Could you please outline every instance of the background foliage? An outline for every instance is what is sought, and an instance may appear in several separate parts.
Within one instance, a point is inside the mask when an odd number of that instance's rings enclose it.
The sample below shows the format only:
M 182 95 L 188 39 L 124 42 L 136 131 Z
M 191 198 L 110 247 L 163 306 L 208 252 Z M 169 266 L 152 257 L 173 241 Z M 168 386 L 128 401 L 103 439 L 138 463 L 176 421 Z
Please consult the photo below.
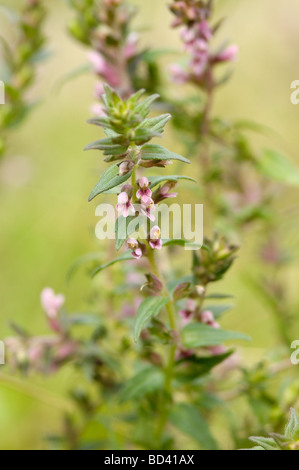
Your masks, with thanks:
M 10 157 L 1 162 L 0 172 L 1 252 L 0 293 L 2 302 L 1 317 L 1 339 L 11 334 L 9 321 L 20 323 L 37 335 L 47 330 L 39 302 L 40 291 L 47 284 L 66 294 L 68 309 L 85 311 L 93 298 L 109 284 L 109 276 L 98 277 L 91 284 L 84 272 L 79 272 L 71 283 L 67 283 L 65 274 L 75 258 L 91 251 L 98 251 L 103 262 L 107 261 L 107 245 L 98 242 L 94 237 L 95 215 L 93 206 L 87 204 L 87 198 L 95 179 L 95 172 L 100 176 L 105 168 L 97 154 L 83 154 L 85 144 L 98 138 L 98 130 L 84 124 L 91 114 L 89 107 L 92 100 L 93 78 L 86 72 L 64 85 L 62 79 L 72 71 L 87 65 L 86 52 L 70 39 L 65 28 L 73 14 L 60 1 L 53 0 L 49 4 L 50 16 L 45 30 L 52 58 L 40 66 L 37 84 L 31 92 L 33 99 L 43 98 L 22 128 L 18 129 L 10 143 Z M 299 108 L 290 104 L 290 83 L 299 77 L 299 66 L 295 46 L 299 38 L 296 20 L 299 10 L 297 1 L 265 0 L 258 2 L 228 0 L 220 3 L 217 15 L 224 14 L 229 17 L 221 32 L 223 39 L 227 38 L 240 45 L 240 55 L 232 78 L 216 97 L 215 114 L 230 118 L 246 118 L 256 120 L 276 130 L 274 138 L 277 147 L 296 162 L 298 143 L 298 116 Z M 1 448 L 45 448 L 44 436 L 61 430 L 61 411 L 72 411 L 73 404 L 66 394 L 77 378 L 73 369 L 65 368 L 54 377 L 45 379 L 34 375 L 28 382 L 8 376 L 6 371 L 0 371 Z M 224 318 L 222 324 L 225 328 L 244 332 L 254 338 L 251 344 L 237 348 L 245 364 L 253 368 L 262 358 L 272 365 L 281 345 L 279 331 L 269 308 L 252 289 L 245 275 L 248 269 L 254 278 L 260 269 L 252 260 L 253 248 L 262 240 L 263 234 L 254 228 L 246 233 L 242 241 L 243 248 L 234 267 L 222 284 L 222 290 L 237 293 L 235 309 Z M 143 28 L 142 44 L 181 50 L 181 43 L 176 32 L 170 29 L 171 16 L 164 2 L 139 0 L 134 3 L 141 8 L 135 22 L 136 29 Z M 281 215 L 281 230 L 285 246 L 293 249 L 294 263 L 284 271 L 287 289 L 293 300 L 291 313 L 297 314 L 299 301 L 297 290 L 298 268 L 296 261 L 298 253 L 297 215 L 297 188 L 280 191 L 275 204 Z M 297 367 L 293 367 L 285 373 L 278 384 L 286 413 L 289 405 L 296 405 L 298 381 Z M 223 448 L 229 448 L 233 444 L 223 430 L 224 416 L 214 422 L 215 434 L 221 440 Z M 164 145 L 174 151 L 183 151 L 182 143 L 177 141 L 171 128 L 166 131 Z M 241 399 L 231 403 L 232 407 L 250 421 L 254 419 L 246 401 Z M 102 424 L 95 423 L 86 431 L 91 439 L 101 432 Z M 4 13 L 1 17 L 1 28 L 7 36 L 13 34 Z M 254 134 L 252 138 L 255 146 L 269 146 L 266 138 Z M 293 340 L 298 338 L 299 324 L 297 319 L 292 327 Z M 277 390 L 277 382 L 274 378 L 267 387 L 270 392 Z M 187 438 L 183 448 L 193 447 L 194 443 Z M 193 198 L 186 184 L 184 197 Z M 19 7 L 20 2 L 8 1 L 9 6 Z M 166 67 L 174 58 L 162 58 Z M 111 436 L 111 440 L 118 446 L 117 436 Z M 274 417 L 282 411 L 273 408 Z M 148 18 L 155 19 L 149 24 Z M 108 420 L 114 416 L 104 416 Z M 244 428 L 244 438 L 248 437 Z

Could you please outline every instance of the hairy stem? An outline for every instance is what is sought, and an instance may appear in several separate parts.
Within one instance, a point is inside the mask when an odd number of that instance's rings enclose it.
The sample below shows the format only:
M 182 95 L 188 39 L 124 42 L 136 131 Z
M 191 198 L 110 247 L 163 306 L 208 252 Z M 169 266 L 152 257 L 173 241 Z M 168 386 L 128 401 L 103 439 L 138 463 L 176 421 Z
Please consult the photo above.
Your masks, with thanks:
M 172 397 L 173 393 L 172 388 L 172 382 L 174 370 L 176 351 L 177 347 L 175 343 L 170 347 L 167 364 L 164 370 L 165 376 L 164 389 L 166 401 L 163 405 L 162 410 L 158 424 L 156 435 L 157 442 L 160 442 L 165 428 L 167 424 L 169 416 L 169 398 L 172 402 Z M 160 270 L 155 257 L 155 251 L 149 247 L 148 255 L 148 259 L 150 263 L 153 274 L 159 278 L 163 284 L 163 293 L 165 296 L 169 296 L 169 294 L 164 277 Z M 177 331 L 176 313 L 175 306 L 173 301 L 169 300 L 166 306 L 166 309 L 168 314 L 170 326 L 173 331 Z

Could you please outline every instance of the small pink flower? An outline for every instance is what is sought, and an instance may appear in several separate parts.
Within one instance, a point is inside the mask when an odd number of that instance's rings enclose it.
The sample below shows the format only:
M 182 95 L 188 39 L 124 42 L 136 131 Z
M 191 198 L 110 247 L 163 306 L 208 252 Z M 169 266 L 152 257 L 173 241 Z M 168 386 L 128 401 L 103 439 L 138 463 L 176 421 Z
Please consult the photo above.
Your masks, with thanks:
M 119 194 L 118 199 L 118 203 L 116 207 L 117 211 L 126 218 L 128 217 L 130 212 L 133 214 L 136 212 L 134 207 L 131 202 L 131 200 L 127 192 L 124 191 Z
M 133 33 L 130 33 L 127 39 L 127 40 L 124 51 L 124 55 L 126 59 L 130 59 L 135 56 L 137 55 L 137 46 L 139 39 L 139 37 L 137 33 L 131 32 Z
M 142 249 L 139 244 L 137 240 L 132 238 L 129 238 L 127 241 L 127 246 L 131 251 L 132 249 L 132 255 L 135 259 L 139 259 L 142 257 L 143 253 Z
M 183 68 L 176 64 L 172 64 L 170 67 L 170 71 L 172 76 L 172 81 L 177 84 L 180 85 L 181 85 L 187 82 L 189 78 L 189 76 L 188 74 Z
M 152 249 L 156 249 L 159 250 L 161 249 L 163 244 L 161 238 L 161 231 L 159 227 L 160 226 L 154 226 L 151 230 L 150 235 L 150 239 L 149 244 Z
M 178 193 L 172 193 L 170 192 L 172 188 L 177 184 L 175 183 L 173 184 L 167 184 L 163 185 L 160 189 L 160 193 L 163 198 L 164 199 L 169 198 L 173 198 L 177 197 Z
M 201 319 L 203 323 L 212 325 L 211 324 L 214 322 L 214 316 L 212 312 L 210 311 L 204 311 L 201 315 Z
M 44 310 L 46 314 L 49 318 L 57 318 L 59 312 L 65 302 L 65 297 L 61 294 L 55 295 L 54 291 L 50 288 L 46 288 L 42 291 L 41 296 L 41 303 Z
M 94 96 L 95 98 L 100 99 L 101 97 L 105 92 L 104 86 L 102 82 L 97 82 L 95 86 Z
M 212 38 L 213 34 L 211 29 L 207 21 L 203 20 L 198 25 L 198 33 L 207 41 L 208 41 Z
M 195 301 L 192 299 L 188 299 L 186 303 L 186 305 L 185 309 L 179 311 L 179 315 L 182 317 L 184 325 L 189 323 L 196 310 L 197 306 Z
M 119 175 L 122 176 L 127 174 L 133 169 L 134 165 L 134 163 L 129 161 L 123 161 L 119 166 Z
M 226 347 L 222 345 L 216 345 L 218 346 L 213 346 L 208 348 L 212 356 L 216 356 L 225 354 L 227 351 Z
M 153 214 L 156 208 L 155 209 L 155 204 L 153 200 L 152 199 L 147 197 L 147 198 L 141 205 L 141 211 L 140 209 L 141 214 L 142 214 L 147 217 L 153 222 L 155 221 L 155 217 Z
M 120 87 L 120 79 L 119 75 L 113 66 L 109 64 L 105 58 L 99 53 L 95 51 L 93 51 L 88 54 L 88 57 L 93 67 L 95 73 L 102 77 L 103 79 L 113 87 Z
M 188 44 L 192 43 L 195 39 L 195 30 L 192 28 L 184 28 L 181 33 L 181 37 L 183 41 L 187 44 Z
M 151 199 L 152 193 L 152 192 L 149 187 L 149 182 L 147 178 L 146 177 L 142 177 L 137 183 L 139 188 L 136 194 L 136 198 L 141 199 L 141 202 L 144 204 L 148 204 L 149 200 Z
M 70 341 L 67 341 L 59 345 L 57 353 L 57 359 L 61 361 L 68 359 L 76 353 L 78 349 L 78 345 L 74 342 Z
M 176 354 L 176 358 L 175 356 L 176 361 L 181 361 L 179 360 L 187 359 L 194 355 L 194 351 L 191 349 L 187 349 L 182 347 L 182 346 L 177 350 Z
M 91 112 L 94 116 L 99 117 L 107 117 L 104 107 L 99 103 L 94 103 L 91 107 Z
M 236 45 L 232 45 L 222 52 L 218 54 L 215 58 L 215 61 L 218 62 L 230 62 L 234 61 L 237 57 L 239 50 L 238 46 Z

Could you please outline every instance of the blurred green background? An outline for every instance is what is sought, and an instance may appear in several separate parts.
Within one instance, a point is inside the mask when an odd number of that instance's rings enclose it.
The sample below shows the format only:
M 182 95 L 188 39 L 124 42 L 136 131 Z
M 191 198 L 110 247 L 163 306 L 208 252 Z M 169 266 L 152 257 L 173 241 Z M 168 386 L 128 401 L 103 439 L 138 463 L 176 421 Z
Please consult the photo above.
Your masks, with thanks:
M 15 321 L 36 335 L 47 331 L 39 300 L 41 290 L 48 285 L 65 294 L 69 310 L 83 309 L 90 290 L 90 281 L 85 275 L 78 275 L 72 283 L 66 283 L 66 272 L 75 258 L 88 252 L 99 251 L 107 258 L 107 244 L 95 240 L 94 229 L 97 220 L 94 213 L 97 202 L 88 205 L 87 197 L 103 168 L 102 159 L 98 153 L 83 153 L 84 146 L 98 137 L 98 130 L 86 124 L 93 99 L 94 77 L 87 73 L 60 87 L 61 79 L 75 69 L 87 63 L 86 50 L 71 39 L 65 29 L 73 14 L 61 0 L 46 1 L 49 13 L 46 31 L 51 56 L 39 69 L 38 83 L 32 91 L 32 98 L 41 100 L 24 125 L 12 135 L 8 157 L 0 163 L 0 211 L 1 215 L 0 244 L 0 296 L 1 300 L 0 339 L 12 335 L 8 322 Z M 239 45 L 240 53 L 232 79 L 217 95 L 214 113 L 229 118 L 249 118 L 267 125 L 277 131 L 276 145 L 294 161 L 298 163 L 299 135 L 298 131 L 299 107 L 290 103 L 290 83 L 299 78 L 299 31 L 298 27 L 299 5 L 297 0 L 219 0 L 217 15 L 228 17 L 217 40 L 228 40 Z M 71 370 L 65 369 L 53 378 L 32 377 L 27 381 L 9 377 L 7 368 L 0 368 L 0 449 L 44 449 L 44 434 L 61 429 L 60 412 L 68 409 L 70 402 L 64 397 L 75 377 Z M 247 363 L 253 363 L 267 353 L 268 348 L 276 345 L 278 340 L 271 315 L 259 299 L 252 296 L 241 275 L 247 263 L 251 262 L 252 233 L 247 233 L 236 265 L 220 288 L 237 294 L 236 307 L 223 321 L 223 325 L 253 336 L 253 342 L 241 351 Z M 149 47 L 182 48 L 177 32 L 168 28 L 171 21 L 167 0 L 132 0 L 140 9 L 134 26 L 141 31 L 142 44 Z M 298 195 L 293 189 L 281 195 L 281 207 L 296 207 Z M 286 229 L 287 242 L 298 248 L 299 242 L 295 224 L 299 214 L 295 212 L 293 231 Z M 287 273 L 295 300 L 297 291 L 298 266 Z M 0 27 L 13 38 L 14 33 L 4 12 L 0 11 Z M 168 147 L 174 151 L 177 145 L 170 130 L 166 135 Z M 1 0 L 0 4 L 20 8 L 22 1 Z M 105 287 L 105 275 L 96 281 L 101 289 Z

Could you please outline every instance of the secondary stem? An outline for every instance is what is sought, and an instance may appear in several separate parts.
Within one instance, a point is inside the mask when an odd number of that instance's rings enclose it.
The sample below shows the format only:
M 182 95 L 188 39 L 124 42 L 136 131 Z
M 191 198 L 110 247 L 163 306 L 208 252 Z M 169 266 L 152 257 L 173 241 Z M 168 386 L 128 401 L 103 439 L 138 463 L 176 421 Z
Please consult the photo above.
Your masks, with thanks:
M 156 436 L 157 442 L 160 442 L 162 435 L 168 420 L 169 414 L 168 398 L 172 396 L 172 382 L 174 370 L 176 351 L 177 347 L 175 343 L 171 346 L 169 353 L 167 366 L 164 371 L 165 373 L 164 391 L 167 398 L 167 402 L 166 406 L 163 406 L 163 411 L 161 414 L 160 419 L 158 424 Z M 158 277 L 163 283 L 163 294 L 169 297 L 169 293 L 165 281 L 157 263 L 155 255 L 155 251 L 149 248 L 148 254 L 148 258 L 154 275 Z M 170 299 L 166 306 L 166 309 L 168 314 L 170 326 L 173 331 L 177 330 L 176 316 L 175 305 Z
M 177 347 L 175 342 L 170 348 L 167 365 L 164 370 L 165 376 L 164 389 L 165 395 L 167 398 L 166 404 L 163 408 L 158 424 L 156 436 L 157 442 L 160 442 L 166 425 L 167 425 L 169 414 L 168 398 L 172 399 L 172 384 L 175 362 L 176 351 Z M 166 282 L 157 262 L 154 250 L 148 244 L 147 257 L 151 267 L 152 273 L 162 282 L 163 286 L 162 295 L 169 298 L 166 308 L 168 314 L 171 330 L 177 331 L 176 312 L 174 302 L 170 298 L 170 297 Z M 137 167 L 134 167 L 131 178 L 131 182 L 133 189 L 133 200 L 136 200 L 137 186 Z

